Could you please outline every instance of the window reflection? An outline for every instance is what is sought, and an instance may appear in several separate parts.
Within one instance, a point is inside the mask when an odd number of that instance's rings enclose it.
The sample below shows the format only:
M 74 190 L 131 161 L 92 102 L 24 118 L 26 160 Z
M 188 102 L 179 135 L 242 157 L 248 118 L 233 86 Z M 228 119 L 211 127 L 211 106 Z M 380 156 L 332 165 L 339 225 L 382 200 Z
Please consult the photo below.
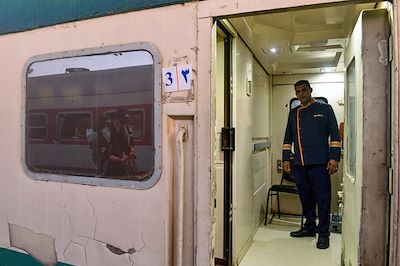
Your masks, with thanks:
M 47 118 L 46 114 L 42 113 L 38 113 L 36 114 L 30 114 L 29 117 L 28 122 L 29 120 L 28 127 L 28 138 L 38 140 L 45 139 L 47 134 Z
M 27 122 L 26 161 L 29 169 L 34 172 L 56 173 L 129 180 L 145 180 L 152 175 L 154 168 L 154 67 L 152 55 L 146 51 L 131 51 L 126 52 L 56 59 L 31 63 L 27 73 Z
M 59 139 L 86 139 L 86 132 L 91 126 L 91 113 L 59 113 L 57 116 L 57 135 Z

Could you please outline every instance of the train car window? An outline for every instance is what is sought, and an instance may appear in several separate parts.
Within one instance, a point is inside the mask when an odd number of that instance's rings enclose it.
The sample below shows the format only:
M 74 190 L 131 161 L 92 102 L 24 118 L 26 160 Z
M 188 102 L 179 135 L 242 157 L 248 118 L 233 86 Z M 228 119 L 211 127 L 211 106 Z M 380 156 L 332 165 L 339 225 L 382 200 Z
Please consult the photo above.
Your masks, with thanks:
M 129 109 L 128 111 L 127 109 L 126 119 L 126 123 L 128 127 L 132 130 L 132 134 L 134 142 L 138 142 L 142 141 L 145 136 L 145 126 L 146 128 L 145 121 L 146 123 L 145 116 L 145 110 L 143 109 Z M 110 110 L 105 113 L 107 117 L 112 117 L 116 110 Z
M 133 137 L 135 141 L 142 141 L 145 135 L 145 114 L 144 110 L 129 110 L 130 115 L 130 119 L 128 120 L 128 124 L 133 130 Z
M 160 85 L 161 69 L 158 51 L 153 45 L 146 43 L 134 44 L 67 52 L 57 54 L 34 57 L 26 65 L 26 92 L 25 161 L 28 173 L 35 178 L 89 184 L 145 189 L 154 185 L 159 178 L 161 169 L 161 129 L 160 101 L 161 89 Z M 41 139 L 41 142 L 31 140 Z
M 57 116 L 57 135 L 58 139 L 86 140 L 86 131 L 91 128 L 91 113 L 59 113 Z
M 38 113 L 34 114 L 29 114 L 28 134 L 28 138 L 32 140 L 42 140 L 46 139 L 47 133 L 47 115 L 43 113 Z

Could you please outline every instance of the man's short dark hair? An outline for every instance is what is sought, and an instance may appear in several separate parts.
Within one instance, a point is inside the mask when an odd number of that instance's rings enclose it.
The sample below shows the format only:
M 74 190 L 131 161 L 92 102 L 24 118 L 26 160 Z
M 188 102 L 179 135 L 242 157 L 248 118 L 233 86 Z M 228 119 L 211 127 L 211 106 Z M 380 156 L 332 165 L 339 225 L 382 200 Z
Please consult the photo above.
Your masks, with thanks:
M 313 90 L 311 86 L 310 85 L 309 81 L 307 80 L 300 80 L 298 81 L 294 84 L 295 89 L 297 86 L 305 85 L 309 88 L 310 88 L 311 93 Z
M 294 87 L 296 87 L 304 84 L 308 86 L 307 87 L 311 88 L 310 84 L 308 80 L 301 80 L 297 81 L 294 85 Z

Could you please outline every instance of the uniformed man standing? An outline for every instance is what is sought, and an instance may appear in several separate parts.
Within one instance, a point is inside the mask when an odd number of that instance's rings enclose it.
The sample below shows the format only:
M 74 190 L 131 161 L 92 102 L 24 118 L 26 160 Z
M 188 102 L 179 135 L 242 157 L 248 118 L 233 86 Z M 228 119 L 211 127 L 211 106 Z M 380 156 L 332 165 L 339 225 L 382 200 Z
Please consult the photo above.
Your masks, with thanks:
M 312 89 L 307 80 L 299 80 L 294 86 L 296 95 L 302 104 L 290 111 L 283 144 L 283 170 L 286 172 L 294 171 L 297 186 L 304 214 L 306 221 L 302 229 L 289 233 L 293 237 L 303 237 L 314 236 L 318 233 L 317 249 L 325 249 L 329 247 L 329 235 L 331 188 L 330 175 L 337 171 L 340 158 L 341 148 L 340 137 L 336 119 L 332 108 L 330 105 L 317 102 L 311 97 Z M 294 144 L 294 169 L 290 169 L 290 158 L 293 142 Z M 318 209 L 319 222 L 316 227 L 316 205 Z

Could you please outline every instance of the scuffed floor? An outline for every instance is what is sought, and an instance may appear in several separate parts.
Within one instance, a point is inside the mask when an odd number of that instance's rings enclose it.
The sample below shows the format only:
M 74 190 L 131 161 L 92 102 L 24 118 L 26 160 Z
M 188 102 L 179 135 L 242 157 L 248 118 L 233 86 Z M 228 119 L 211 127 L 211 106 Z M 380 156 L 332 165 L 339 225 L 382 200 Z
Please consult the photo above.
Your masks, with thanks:
M 341 246 L 341 234 L 331 233 L 330 242 L 330 248 L 325 250 L 320 250 L 316 248 L 317 237 L 310 237 L 295 239 L 289 236 L 290 231 L 298 230 L 299 226 L 274 221 L 265 227 L 263 226 L 259 228 L 254 238 L 254 242 L 239 265 L 242 266 L 318 266 L 322 265 L 327 266 L 340 266 Z

